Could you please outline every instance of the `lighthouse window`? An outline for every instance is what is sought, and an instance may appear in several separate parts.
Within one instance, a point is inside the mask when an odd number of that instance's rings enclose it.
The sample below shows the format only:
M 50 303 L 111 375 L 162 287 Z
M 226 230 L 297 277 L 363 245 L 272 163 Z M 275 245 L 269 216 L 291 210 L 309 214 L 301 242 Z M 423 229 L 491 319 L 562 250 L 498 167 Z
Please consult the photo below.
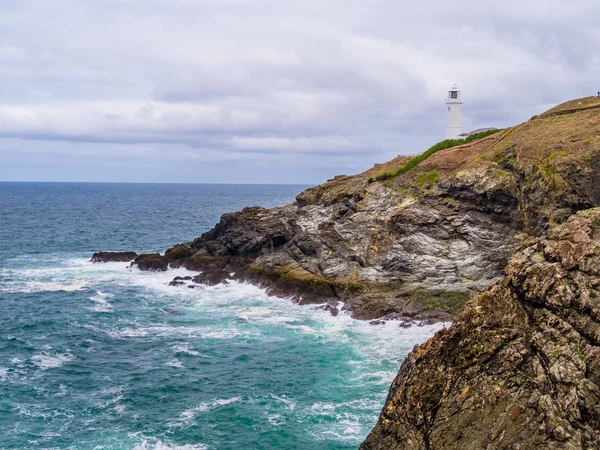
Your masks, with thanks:
M 453 99 L 457 99 L 458 97 L 458 92 L 456 91 L 451 91 L 450 94 L 450 98 Z
M 450 111 L 450 107 L 448 107 L 448 111 Z

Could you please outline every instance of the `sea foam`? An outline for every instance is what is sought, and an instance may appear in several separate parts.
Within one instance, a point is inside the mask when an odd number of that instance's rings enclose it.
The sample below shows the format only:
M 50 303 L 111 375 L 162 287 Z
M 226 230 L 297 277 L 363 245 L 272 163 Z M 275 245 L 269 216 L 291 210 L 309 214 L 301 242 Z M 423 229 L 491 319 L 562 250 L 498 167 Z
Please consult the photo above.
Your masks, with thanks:
M 89 297 L 96 305 L 89 309 L 96 312 L 110 312 L 113 310 L 113 306 L 106 300 L 115 296 L 109 293 L 105 293 L 101 291 L 96 291 L 96 295 Z
M 198 405 L 197 407 L 183 411 L 179 417 L 184 421 L 188 421 L 194 418 L 197 413 L 203 413 L 219 407 L 228 405 L 239 401 L 243 398 L 238 396 L 239 397 L 235 397 L 227 399 L 216 399 L 210 402 L 204 402 Z
M 31 357 L 31 361 L 42 370 L 44 370 L 61 367 L 65 363 L 73 360 L 74 358 L 72 355 L 68 354 L 49 355 L 45 354 L 38 354 Z
M 49 292 L 58 292 L 56 291 L 73 292 L 78 291 L 84 288 L 88 284 L 83 281 L 70 282 L 72 283 L 61 281 L 27 281 L 25 282 L 11 282 L 0 288 L 0 292 L 13 293 L 26 293 Z
M 206 450 L 208 447 L 202 444 L 185 444 L 181 445 L 165 443 L 159 440 L 155 440 L 151 442 L 145 439 L 140 443 L 134 447 L 134 450 Z

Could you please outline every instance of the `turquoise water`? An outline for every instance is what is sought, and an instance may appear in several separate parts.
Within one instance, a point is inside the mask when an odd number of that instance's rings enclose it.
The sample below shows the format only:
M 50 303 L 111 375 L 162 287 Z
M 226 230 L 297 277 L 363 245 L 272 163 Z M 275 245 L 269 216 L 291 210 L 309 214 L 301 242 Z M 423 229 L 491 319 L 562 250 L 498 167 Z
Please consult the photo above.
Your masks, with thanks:
M 256 204 L 270 206 L 291 201 L 302 186 L 248 186 L 0 183 L 0 448 L 149 449 L 355 449 L 375 423 L 389 386 L 405 354 L 417 343 L 427 339 L 438 327 L 403 329 L 392 322 L 380 327 L 296 304 L 266 295 L 256 287 L 236 283 L 196 289 L 168 287 L 168 283 L 175 275 L 185 275 L 185 269 L 152 275 L 127 268 L 127 264 L 90 264 L 91 252 L 99 250 L 162 251 L 174 243 L 193 239 L 215 223 L 221 213 Z

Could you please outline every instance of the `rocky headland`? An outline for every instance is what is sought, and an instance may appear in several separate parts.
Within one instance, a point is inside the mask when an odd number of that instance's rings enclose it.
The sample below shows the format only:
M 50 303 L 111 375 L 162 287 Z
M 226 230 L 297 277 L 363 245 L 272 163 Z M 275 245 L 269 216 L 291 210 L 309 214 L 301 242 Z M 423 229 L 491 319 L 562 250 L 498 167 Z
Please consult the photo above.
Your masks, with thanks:
M 166 270 L 170 267 L 183 267 L 200 273 L 191 280 L 173 279 L 174 290 L 195 283 L 214 284 L 231 279 L 258 284 L 274 294 L 305 303 L 328 303 L 333 314 L 340 300 L 357 319 L 409 318 L 433 322 L 455 320 L 454 324 L 408 354 L 392 387 L 378 423 L 361 448 L 366 449 L 463 449 L 598 448 L 600 395 L 597 344 L 600 336 L 597 288 L 600 283 L 600 211 L 592 208 L 600 206 L 600 99 L 591 97 L 565 103 L 522 124 L 468 141 L 440 143 L 418 158 L 400 157 L 355 176 L 340 176 L 300 194 L 293 203 L 270 209 L 252 207 L 224 215 L 216 226 L 193 241 L 176 245 L 162 254 L 118 256 L 145 270 Z
M 373 319 L 392 314 L 432 321 L 452 320 L 471 296 L 501 278 L 507 262 L 527 237 L 542 235 L 552 224 L 561 223 L 577 211 L 600 205 L 600 156 L 598 139 L 600 127 L 597 99 L 593 97 L 568 103 L 525 123 L 473 141 L 434 153 L 406 172 L 393 176 L 409 163 L 412 158 L 400 157 L 355 176 L 340 176 L 300 194 L 294 203 L 270 209 L 251 207 L 224 215 L 216 226 L 193 241 L 176 245 L 163 254 L 128 255 L 141 270 L 165 270 L 169 267 L 183 267 L 203 273 L 206 282 L 211 283 L 229 278 L 261 285 L 272 293 L 306 303 L 343 302 L 356 319 Z

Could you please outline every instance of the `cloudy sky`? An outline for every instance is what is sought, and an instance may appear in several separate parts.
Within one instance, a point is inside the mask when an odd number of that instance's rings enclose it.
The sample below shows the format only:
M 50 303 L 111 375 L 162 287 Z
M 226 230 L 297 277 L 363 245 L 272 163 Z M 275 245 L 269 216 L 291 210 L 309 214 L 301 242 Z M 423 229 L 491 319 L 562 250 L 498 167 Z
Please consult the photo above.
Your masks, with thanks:
M 0 180 L 281 183 L 318 183 L 334 175 L 357 173 L 397 155 L 419 153 L 443 138 L 446 90 L 455 82 L 462 90 L 465 129 L 517 124 L 561 101 L 595 94 L 600 88 L 600 3 L 596 0 L 505 0 L 498 2 L 471 0 L 405 2 L 390 0 L 0 0 Z

